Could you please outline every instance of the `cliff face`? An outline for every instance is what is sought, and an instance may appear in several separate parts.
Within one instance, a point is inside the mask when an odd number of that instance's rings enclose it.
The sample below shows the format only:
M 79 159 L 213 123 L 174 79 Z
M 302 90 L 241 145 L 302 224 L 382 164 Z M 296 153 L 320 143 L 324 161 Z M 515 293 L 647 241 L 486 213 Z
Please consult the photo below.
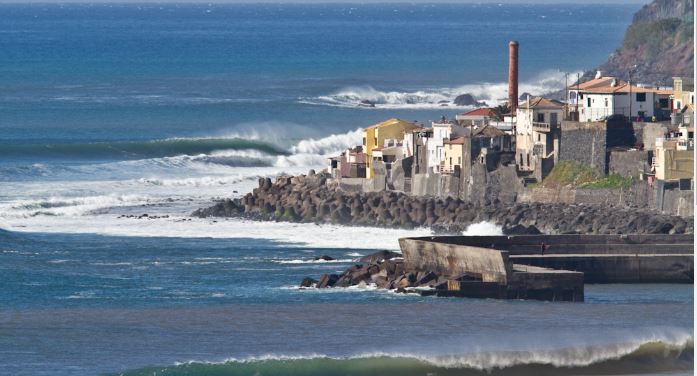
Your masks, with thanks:
M 633 70 L 632 82 L 661 85 L 672 85 L 672 76 L 685 76 L 692 77 L 694 56 L 693 41 L 694 36 L 693 17 L 694 0 L 655 0 L 646 5 L 635 14 L 632 23 L 628 28 L 621 46 L 609 57 L 607 61 L 592 71 L 585 73 L 584 79 L 591 79 L 597 70 L 601 70 L 605 76 L 616 76 L 626 80 L 630 70 Z

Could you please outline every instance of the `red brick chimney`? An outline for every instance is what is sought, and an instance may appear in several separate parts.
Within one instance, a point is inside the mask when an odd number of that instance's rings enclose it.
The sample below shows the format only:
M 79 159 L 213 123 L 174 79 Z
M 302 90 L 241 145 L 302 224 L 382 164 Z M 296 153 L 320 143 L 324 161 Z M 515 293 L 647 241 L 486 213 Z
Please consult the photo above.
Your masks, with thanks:
M 517 41 L 509 41 L 509 74 L 508 103 L 511 109 L 511 112 L 515 115 L 518 103 L 518 47 L 519 45 Z

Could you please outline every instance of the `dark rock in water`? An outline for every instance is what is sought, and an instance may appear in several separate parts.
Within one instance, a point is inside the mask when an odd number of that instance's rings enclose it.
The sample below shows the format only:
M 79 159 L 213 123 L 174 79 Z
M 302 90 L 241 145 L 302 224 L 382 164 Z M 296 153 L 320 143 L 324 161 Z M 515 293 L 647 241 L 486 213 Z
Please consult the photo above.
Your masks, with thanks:
M 503 228 L 504 235 L 537 235 L 542 233 L 533 225 L 527 227 L 523 225 L 518 224 L 504 229 Z
M 369 100 L 362 100 L 361 102 L 360 100 L 359 106 L 368 107 L 375 107 L 375 103 Z
M 382 250 L 370 255 L 364 256 L 359 259 L 360 262 L 365 263 L 377 263 L 385 261 L 397 257 L 402 257 L 402 254 L 386 250 Z
M 318 281 L 314 279 L 309 277 L 305 277 L 300 284 L 300 287 L 312 287 L 312 286 L 317 284 L 318 282 Z
M 450 102 L 447 100 L 440 100 L 442 101 L 438 101 L 437 103 L 442 105 L 443 104 L 447 104 Z
M 465 93 L 465 94 L 458 95 L 453 101 L 454 104 L 458 106 L 481 106 L 486 104 L 482 102 L 479 102 L 470 94 Z
M 320 278 L 319 282 L 317 282 L 316 287 L 319 288 L 325 288 L 334 286 L 339 278 L 339 276 L 335 274 L 323 274 Z
M 316 257 L 315 256 L 313 260 L 316 261 L 322 260 L 325 261 L 331 261 L 336 259 L 332 257 L 327 255 L 321 255 L 323 256 Z

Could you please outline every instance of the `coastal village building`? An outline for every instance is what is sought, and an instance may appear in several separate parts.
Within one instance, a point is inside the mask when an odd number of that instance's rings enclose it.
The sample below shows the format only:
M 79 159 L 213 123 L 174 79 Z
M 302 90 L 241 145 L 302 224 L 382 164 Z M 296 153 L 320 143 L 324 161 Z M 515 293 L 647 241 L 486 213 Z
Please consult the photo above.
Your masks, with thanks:
M 333 178 L 366 178 L 366 155 L 363 151 L 361 146 L 354 148 L 345 150 L 340 156 L 329 158 L 329 166 L 328 170 Z
M 447 120 L 443 116 L 439 122 L 432 122 L 433 137 L 427 141 L 428 157 L 428 167 L 432 170 L 431 172 L 437 173 L 445 157 L 444 150 L 444 141 L 457 137 L 464 136 L 469 133 L 469 129 L 458 124 Z
M 395 162 L 404 158 L 403 145 L 403 139 L 398 140 L 394 139 L 387 139 L 382 147 L 374 148 L 372 155 L 372 166 L 377 162 L 383 162 L 385 166 L 387 178 L 391 178 L 392 167 Z
M 434 131 L 432 128 L 418 128 L 406 133 L 405 134 L 405 138 L 403 142 L 404 153 L 405 157 L 413 157 L 413 165 L 414 173 L 419 174 L 426 173 L 428 169 L 428 157 L 429 159 L 428 148 L 429 140 L 433 139 Z
M 377 149 L 379 149 L 385 145 L 385 140 L 392 139 L 403 139 L 405 134 L 411 130 L 419 128 L 416 124 L 395 118 L 393 118 L 364 129 L 363 134 L 363 150 L 365 150 L 367 163 L 366 168 L 366 178 L 372 178 L 374 174 L 372 168 L 373 152 Z
M 656 141 L 656 147 L 652 165 L 655 175 L 656 180 L 668 182 L 676 182 L 682 179 L 692 179 L 694 175 L 694 126 L 681 126 L 677 132 L 664 138 L 658 138 Z
M 515 148 L 514 137 L 491 124 L 488 124 L 482 127 L 479 127 L 473 130 L 471 140 L 471 158 L 481 164 L 485 165 L 488 171 L 496 169 L 501 162 L 508 163 L 512 162 L 515 155 Z
M 484 107 L 483 108 L 479 108 L 460 114 L 456 115 L 456 121 L 462 126 L 484 126 L 490 123 L 490 121 L 496 121 L 500 120 L 499 116 L 493 109 Z
M 553 162 L 556 158 L 556 152 L 559 148 L 559 126 L 565 109 L 562 103 L 541 97 L 534 97 L 520 103 L 517 108 L 516 121 L 515 141 L 516 153 L 515 159 L 519 171 L 532 172 L 536 170 L 539 164 Z
M 444 146 L 443 148 L 444 154 L 443 162 L 439 165 L 437 169 L 439 173 L 459 175 L 465 160 L 466 153 L 469 153 L 469 149 L 465 147 L 466 138 L 463 136 L 448 140 L 443 140 Z M 469 158 L 467 158 L 467 162 L 469 163 Z
M 583 122 L 603 120 L 615 115 L 620 115 L 634 119 L 654 119 L 661 120 L 668 117 L 670 112 L 670 97 L 672 93 L 672 89 L 653 88 L 633 85 L 614 77 L 604 77 L 599 74 L 594 79 L 568 87 L 571 118 L 577 118 Z
M 672 112 L 680 112 L 686 106 L 690 104 L 694 105 L 694 83 L 693 78 L 683 77 L 673 77 L 673 92 L 670 98 Z
M 671 119 L 672 124 L 677 125 L 693 125 L 694 111 L 694 83 L 693 78 L 673 77 L 673 93 L 670 97 Z

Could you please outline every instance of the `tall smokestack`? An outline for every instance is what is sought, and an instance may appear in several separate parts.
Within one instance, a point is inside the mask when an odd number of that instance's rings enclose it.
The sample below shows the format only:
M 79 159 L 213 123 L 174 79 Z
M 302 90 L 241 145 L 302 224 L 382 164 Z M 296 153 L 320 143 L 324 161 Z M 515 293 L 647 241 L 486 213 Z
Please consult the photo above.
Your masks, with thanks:
M 518 49 L 519 45 L 517 41 L 509 41 L 509 74 L 508 103 L 511 109 L 511 112 L 515 115 L 518 103 Z

